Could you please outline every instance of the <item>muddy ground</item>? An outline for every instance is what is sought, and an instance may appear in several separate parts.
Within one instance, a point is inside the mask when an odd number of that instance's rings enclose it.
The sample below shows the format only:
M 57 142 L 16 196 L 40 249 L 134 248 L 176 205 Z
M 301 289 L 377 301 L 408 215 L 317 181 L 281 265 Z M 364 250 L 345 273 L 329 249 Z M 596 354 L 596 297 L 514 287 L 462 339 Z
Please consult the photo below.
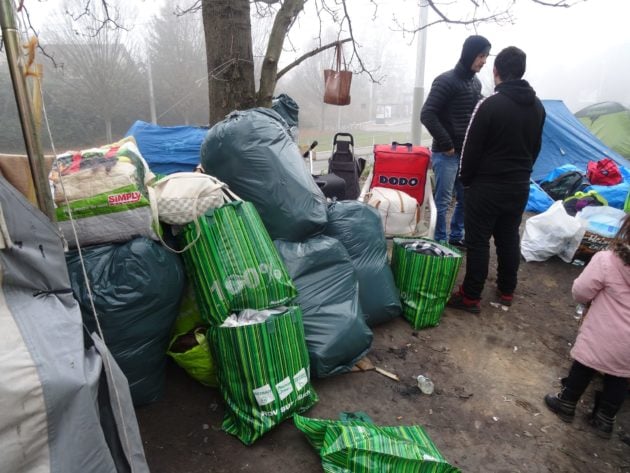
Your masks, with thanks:
M 545 393 L 557 390 L 560 377 L 565 375 L 570 365 L 569 351 L 576 334 L 575 305 L 570 296 L 570 286 L 582 268 L 553 259 L 543 263 L 522 263 L 519 273 L 520 283 L 514 304 L 507 312 L 491 307 L 488 301 L 495 289 L 493 261 L 480 316 L 446 309 L 439 327 L 416 331 L 402 318 L 375 328 L 373 345 L 369 357 L 374 364 L 399 376 L 399 383 L 373 371 L 351 373 L 312 381 L 321 401 L 306 414 L 312 417 L 337 419 L 342 411 L 364 411 L 379 425 L 422 425 L 448 461 L 465 472 L 521 473 L 630 472 L 630 401 L 626 402 L 618 416 L 614 437 L 607 441 L 594 436 L 583 419 L 602 380 L 597 379 L 584 394 L 574 424 L 564 424 L 545 409 L 542 399 Z M 320 458 L 290 421 L 286 421 L 249 448 L 222 431 L 223 406 L 219 391 L 199 385 L 169 361 L 166 388 L 162 401 L 136 409 L 147 458 L 152 473 L 251 472 L 322 472 Z M 434 381 L 436 389 L 432 396 L 421 394 L 414 377 L 424 373 Z

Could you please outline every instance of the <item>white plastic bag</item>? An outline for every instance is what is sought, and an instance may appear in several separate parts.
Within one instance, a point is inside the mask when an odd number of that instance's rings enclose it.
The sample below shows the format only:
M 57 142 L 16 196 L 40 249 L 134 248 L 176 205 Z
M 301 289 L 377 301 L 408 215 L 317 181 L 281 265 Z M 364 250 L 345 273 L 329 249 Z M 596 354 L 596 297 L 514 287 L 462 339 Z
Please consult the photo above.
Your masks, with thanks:
M 416 199 L 402 191 L 394 189 L 379 187 L 373 187 L 366 196 L 367 204 L 377 209 L 381 216 L 386 237 L 397 236 L 411 236 L 415 235 L 417 226 L 420 219 L 420 207 Z
M 623 210 L 608 206 L 588 206 L 577 213 L 576 218 L 585 222 L 588 231 L 609 238 L 613 238 L 620 229 L 622 221 L 626 214 Z
M 586 227 L 582 220 L 568 215 L 561 201 L 556 201 L 548 210 L 527 220 L 525 224 L 525 230 L 521 242 L 521 254 L 527 262 L 534 261 L 544 261 L 556 255 L 566 262 L 571 262 L 576 251 L 586 231 Z

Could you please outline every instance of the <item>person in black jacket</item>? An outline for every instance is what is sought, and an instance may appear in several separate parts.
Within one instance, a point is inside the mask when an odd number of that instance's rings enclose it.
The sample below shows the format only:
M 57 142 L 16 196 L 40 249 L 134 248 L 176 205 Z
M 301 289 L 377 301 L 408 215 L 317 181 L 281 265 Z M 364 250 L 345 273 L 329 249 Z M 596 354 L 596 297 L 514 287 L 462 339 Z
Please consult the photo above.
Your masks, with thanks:
M 479 314 L 481 294 L 488 274 L 490 237 L 494 237 L 498 263 L 497 274 L 497 285 L 499 302 L 507 306 L 511 305 L 517 282 L 517 273 L 520 261 L 519 228 L 529 193 L 529 181 L 533 166 L 541 147 L 543 125 L 546 115 L 543 105 L 528 82 L 522 79 L 526 66 L 526 53 L 512 46 L 502 50 L 496 57 L 493 70 L 496 88 L 493 95 L 479 102 L 473 114 L 465 137 L 460 166 L 460 179 L 465 189 L 465 242 L 467 250 L 466 272 L 463 284 L 448 302 L 448 306 Z
M 482 36 L 474 35 L 467 38 L 463 45 L 460 58 L 454 69 L 443 73 L 434 79 L 432 86 L 421 112 L 420 120 L 433 137 L 431 162 L 435 178 L 435 197 L 437 213 L 435 240 L 446 241 L 457 246 L 463 246 L 464 234 L 463 199 L 464 193 L 461 184 L 457 178 L 460 155 L 465 134 L 470 118 L 476 104 L 481 99 L 481 84 L 476 75 L 485 64 L 492 44 Z M 450 224 L 450 231 L 447 235 L 446 215 L 452 200 L 455 191 L 456 203 Z

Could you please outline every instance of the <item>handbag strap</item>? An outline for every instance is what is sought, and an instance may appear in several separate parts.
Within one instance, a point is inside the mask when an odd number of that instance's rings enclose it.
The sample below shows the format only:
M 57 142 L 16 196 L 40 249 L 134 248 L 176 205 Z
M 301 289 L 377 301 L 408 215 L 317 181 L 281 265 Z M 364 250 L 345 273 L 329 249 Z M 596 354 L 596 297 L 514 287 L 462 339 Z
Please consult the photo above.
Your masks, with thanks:
M 340 71 L 341 69 L 342 57 L 343 61 L 344 70 L 347 70 L 347 66 L 345 58 L 343 51 L 342 43 L 338 41 L 335 45 L 335 53 L 333 57 L 333 62 L 331 68 L 336 71 Z
M 183 253 L 195 244 L 201 235 L 201 229 L 197 218 L 194 221 L 197 232 L 197 234 L 192 242 L 188 243 L 182 250 L 178 250 L 169 246 L 163 239 L 160 229 L 158 208 L 157 201 L 157 195 L 155 189 L 149 185 L 147 188 L 149 196 L 149 199 L 153 222 L 155 228 L 155 232 L 163 246 L 167 249 L 174 253 L 179 254 Z M 197 204 L 197 198 L 195 198 L 195 209 Z

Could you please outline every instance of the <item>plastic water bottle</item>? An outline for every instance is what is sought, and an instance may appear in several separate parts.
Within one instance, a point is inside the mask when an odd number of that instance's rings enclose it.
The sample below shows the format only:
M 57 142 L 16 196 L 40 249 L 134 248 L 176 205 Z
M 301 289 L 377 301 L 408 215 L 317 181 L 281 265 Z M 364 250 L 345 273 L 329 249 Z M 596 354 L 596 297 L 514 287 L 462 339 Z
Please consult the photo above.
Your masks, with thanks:
M 580 303 L 576 307 L 576 314 L 574 317 L 575 320 L 580 321 L 583 317 L 585 313 L 586 309 L 586 306 Z
M 432 381 L 427 377 L 422 375 L 417 376 L 417 381 L 419 389 L 425 394 L 430 395 L 433 393 L 434 389 L 434 385 Z

